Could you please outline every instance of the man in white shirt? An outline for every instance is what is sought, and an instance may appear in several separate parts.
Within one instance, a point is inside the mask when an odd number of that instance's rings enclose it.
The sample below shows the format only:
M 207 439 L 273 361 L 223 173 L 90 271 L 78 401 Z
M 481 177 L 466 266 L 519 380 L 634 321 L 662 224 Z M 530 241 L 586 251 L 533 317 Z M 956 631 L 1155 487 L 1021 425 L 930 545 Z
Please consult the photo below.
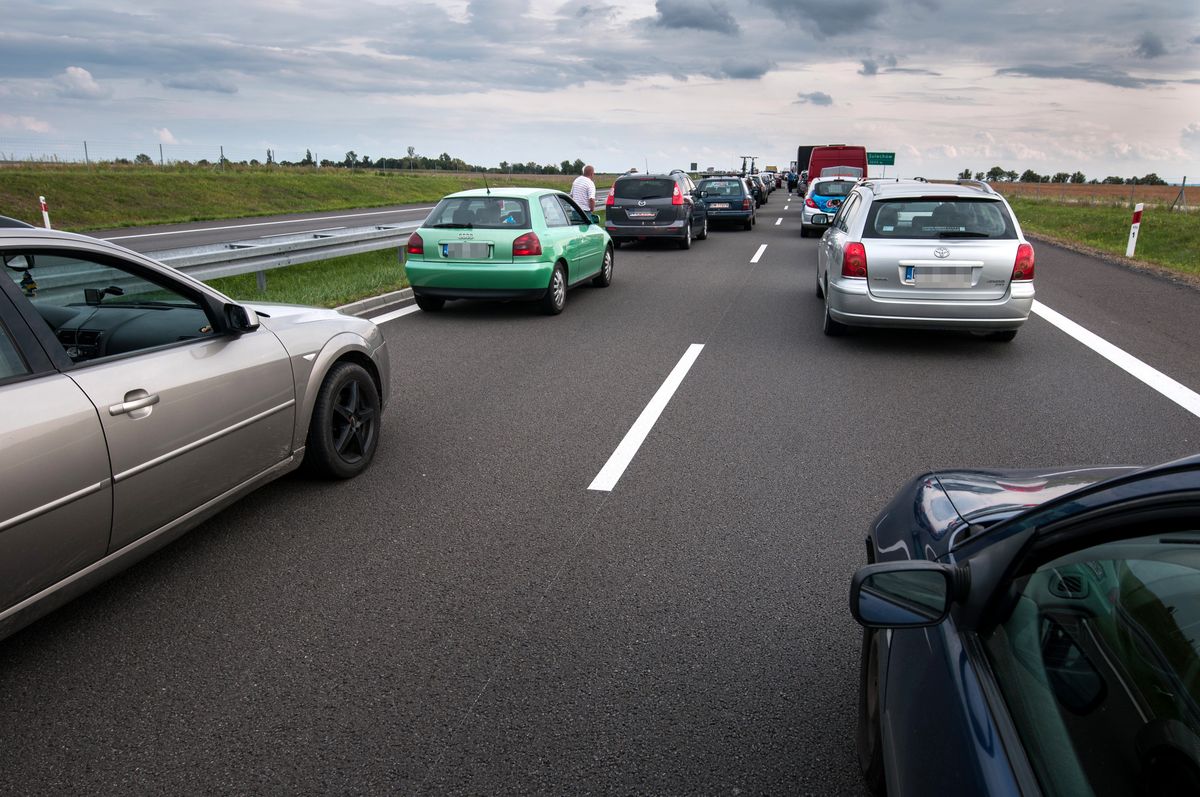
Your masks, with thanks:
M 595 168 L 591 165 L 586 165 L 583 170 L 581 176 L 577 177 L 573 183 L 570 193 L 571 197 L 581 208 L 590 213 L 595 211 L 596 199 L 596 188 L 593 178 Z

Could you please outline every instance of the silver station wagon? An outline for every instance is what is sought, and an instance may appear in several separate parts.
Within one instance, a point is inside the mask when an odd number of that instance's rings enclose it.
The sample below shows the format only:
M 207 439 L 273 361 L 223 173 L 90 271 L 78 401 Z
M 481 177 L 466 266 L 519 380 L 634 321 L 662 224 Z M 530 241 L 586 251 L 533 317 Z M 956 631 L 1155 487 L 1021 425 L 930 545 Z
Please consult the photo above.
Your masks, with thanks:
M 192 278 L 119 246 L 82 236 L 31 228 L 0 228 L 0 480 L 0 637 L 5 636 L 165 544 L 251 490 L 303 464 L 328 477 L 348 478 L 365 469 L 376 451 L 389 383 L 389 363 L 384 338 L 372 322 L 331 311 L 297 306 L 237 303 Z
M 1011 341 L 1030 314 L 1034 297 L 1034 253 L 1006 200 L 985 184 L 936 184 L 919 181 L 861 181 L 851 191 L 819 243 L 816 294 L 825 300 L 824 332 L 829 335 L 843 334 L 849 326 L 899 327 L 970 330 L 997 340 Z

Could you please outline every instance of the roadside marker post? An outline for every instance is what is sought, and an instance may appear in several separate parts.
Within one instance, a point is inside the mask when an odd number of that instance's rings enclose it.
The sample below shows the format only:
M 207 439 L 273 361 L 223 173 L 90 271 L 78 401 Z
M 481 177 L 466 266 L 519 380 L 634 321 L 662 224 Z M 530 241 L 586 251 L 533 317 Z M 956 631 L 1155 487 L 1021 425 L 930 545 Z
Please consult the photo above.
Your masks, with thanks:
M 1144 204 L 1138 203 L 1135 207 L 1125 256 L 1131 259 L 1134 255 L 1137 240 Z
M 44 196 L 39 196 L 39 202 L 45 229 L 51 229 L 51 225 L 46 200 Z

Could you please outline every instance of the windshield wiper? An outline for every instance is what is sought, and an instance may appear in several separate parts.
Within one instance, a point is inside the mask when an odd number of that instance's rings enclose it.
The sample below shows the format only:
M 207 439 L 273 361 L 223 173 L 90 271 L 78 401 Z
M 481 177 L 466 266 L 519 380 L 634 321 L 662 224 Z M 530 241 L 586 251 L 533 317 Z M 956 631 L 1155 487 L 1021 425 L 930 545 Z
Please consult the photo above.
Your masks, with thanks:
M 992 236 L 987 233 L 971 231 L 953 232 L 942 231 L 937 234 L 939 238 L 989 238 Z
M 463 224 L 459 223 L 443 223 L 441 224 L 434 224 L 429 226 L 432 228 L 441 228 L 464 229 L 472 229 L 473 225 L 470 223 Z

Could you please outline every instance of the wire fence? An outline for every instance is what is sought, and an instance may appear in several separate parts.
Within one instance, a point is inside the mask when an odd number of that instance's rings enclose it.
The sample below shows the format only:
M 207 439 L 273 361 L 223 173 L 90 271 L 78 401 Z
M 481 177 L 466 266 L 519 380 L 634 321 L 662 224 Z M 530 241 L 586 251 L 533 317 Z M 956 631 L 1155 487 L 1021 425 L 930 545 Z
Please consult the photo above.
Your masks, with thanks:
M 1176 209 L 1196 209 L 1200 203 L 1200 187 L 1186 185 L 1186 178 L 1178 178 L 1169 185 L 1061 183 L 991 183 L 994 189 L 1007 196 L 1021 197 L 1072 204 L 1129 207 L 1141 202 L 1148 206 L 1172 207 Z
M 220 164 L 224 161 L 232 163 L 267 163 L 269 150 L 238 145 L 169 143 L 149 139 L 141 141 L 119 142 L 89 139 L 71 140 L 58 140 L 39 137 L 16 137 L 0 135 L 0 163 L 25 165 L 32 164 L 74 164 L 137 163 L 162 166 L 187 163 L 192 164 Z M 271 150 L 271 159 L 277 163 L 284 162 L 301 163 L 309 153 L 316 163 L 325 160 L 341 163 L 346 153 Z

